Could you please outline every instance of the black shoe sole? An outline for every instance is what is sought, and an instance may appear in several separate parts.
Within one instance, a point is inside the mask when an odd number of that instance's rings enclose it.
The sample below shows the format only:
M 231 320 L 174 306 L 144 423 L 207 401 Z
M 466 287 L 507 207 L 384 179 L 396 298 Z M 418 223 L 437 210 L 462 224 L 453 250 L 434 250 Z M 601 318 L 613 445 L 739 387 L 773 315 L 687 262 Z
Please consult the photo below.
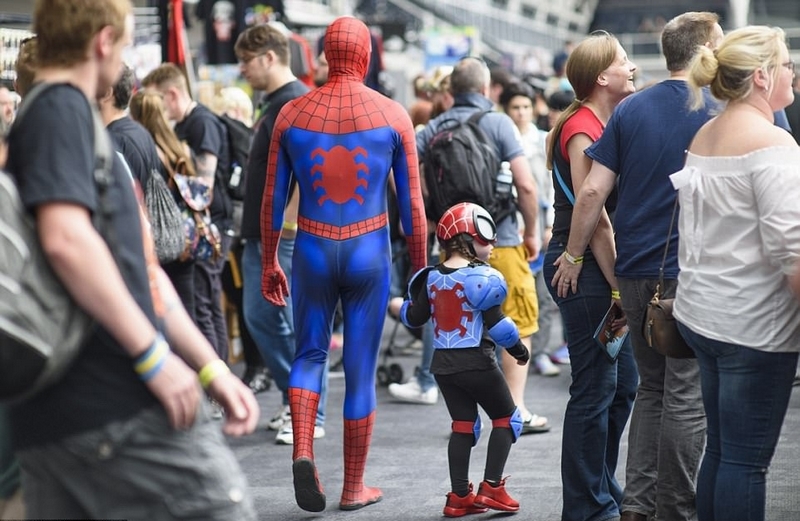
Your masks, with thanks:
M 310 512 L 320 512 L 324 510 L 326 506 L 326 496 L 322 491 L 317 478 L 315 465 L 312 460 L 306 458 L 302 458 L 293 462 L 293 479 L 296 501 L 299 507 Z

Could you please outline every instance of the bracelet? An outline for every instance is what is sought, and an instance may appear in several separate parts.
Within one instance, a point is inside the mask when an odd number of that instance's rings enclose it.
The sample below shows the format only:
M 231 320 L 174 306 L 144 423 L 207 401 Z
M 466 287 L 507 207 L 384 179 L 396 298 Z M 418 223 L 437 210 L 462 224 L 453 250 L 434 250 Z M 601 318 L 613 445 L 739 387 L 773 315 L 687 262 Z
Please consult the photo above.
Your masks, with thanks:
M 160 370 L 163 366 L 170 351 L 169 345 L 161 332 L 157 332 L 156 338 L 146 352 L 139 356 L 134 363 L 134 369 L 142 381 L 146 382 L 153 378 Z
M 219 358 L 208 363 L 200 370 L 198 374 L 201 386 L 206 390 L 215 379 L 224 374 L 230 373 L 230 369 L 224 361 Z
M 575 257 L 574 257 L 565 249 L 564 253 L 564 257 L 569 264 L 574 265 L 578 265 L 582 264 L 584 260 L 584 256 L 582 255 Z
M 612 289 L 611 292 L 611 298 L 614 300 L 620 300 L 621 298 L 620 291 L 617 289 Z
M 297 231 L 298 229 L 298 223 L 296 222 L 284 222 L 282 228 L 287 231 Z

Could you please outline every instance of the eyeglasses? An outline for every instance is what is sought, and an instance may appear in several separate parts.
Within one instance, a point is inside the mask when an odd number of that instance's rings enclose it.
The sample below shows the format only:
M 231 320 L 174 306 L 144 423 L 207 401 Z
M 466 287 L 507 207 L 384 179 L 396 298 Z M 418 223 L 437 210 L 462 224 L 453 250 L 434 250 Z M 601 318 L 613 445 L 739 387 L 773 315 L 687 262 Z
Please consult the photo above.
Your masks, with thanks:
M 780 64 L 784 67 L 788 68 L 791 72 L 795 72 L 796 66 L 795 62 L 792 60 Z
M 263 52 L 261 53 L 255 54 L 243 59 L 239 58 L 238 63 L 240 65 L 248 65 L 250 62 L 259 57 L 264 56 L 268 53 L 267 52 Z

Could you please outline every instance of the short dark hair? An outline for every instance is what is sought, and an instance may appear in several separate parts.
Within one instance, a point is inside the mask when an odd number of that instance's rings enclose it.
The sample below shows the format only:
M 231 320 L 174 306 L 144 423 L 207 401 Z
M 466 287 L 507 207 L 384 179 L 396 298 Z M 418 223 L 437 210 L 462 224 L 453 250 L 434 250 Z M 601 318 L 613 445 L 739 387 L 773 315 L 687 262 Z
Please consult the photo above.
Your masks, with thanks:
M 290 57 L 289 43 L 287 37 L 277 29 L 267 24 L 260 24 L 247 29 L 238 36 L 234 49 L 238 59 L 243 61 L 255 56 L 271 51 L 275 53 L 281 64 L 288 65 Z
M 127 109 L 131 99 L 135 85 L 135 75 L 133 70 L 126 65 L 123 65 L 123 69 L 119 79 L 113 87 L 113 103 L 115 108 L 119 110 L 123 110 Z
M 505 90 L 509 85 L 515 81 L 515 79 L 509 71 L 505 67 L 499 66 L 495 66 L 490 68 L 490 83 L 493 85 L 501 85 Z
M 532 102 L 535 101 L 535 94 L 533 88 L 529 85 L 521 81 L 516 81 L 508 84 L 504 89 L 499 98 L 499 104 L 505 109 L 513 98 L 517 96 L 523 96 L 529 98 Z
M 553 92 L 546 100 L 549 109 L 553 110 L 562 111 L 566 110 L 575 98 L 575 94 L 573 91 L 563 90 Z
M 666 66 L 669 71 L 679 71 L 687 69 L 699 46 L 703 46 L 712 39 L 714 26 L 719 23 L 719 17 L 716 13 L 708 12 L 687 12 L 673 18 L 665 25 L 661 35 L 661 47 L 666 60 Z

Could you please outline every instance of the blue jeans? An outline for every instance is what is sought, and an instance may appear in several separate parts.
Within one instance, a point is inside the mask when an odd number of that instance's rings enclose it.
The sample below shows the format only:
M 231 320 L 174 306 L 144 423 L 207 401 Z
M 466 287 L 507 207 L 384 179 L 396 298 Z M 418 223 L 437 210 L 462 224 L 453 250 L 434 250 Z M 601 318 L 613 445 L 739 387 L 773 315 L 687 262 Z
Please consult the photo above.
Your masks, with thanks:
M 562 521 L 602 521 L 619 516 L 623 492 L 615 477 L 619 451 L 619 443 L 630 414 L 636 391 L 638 376 L 630 342 L 626 341 L 614 363 L 610 362 L 593 336 L 611 303 L 611 290 L 590 251 L 585 254 L 583 267 L 578 280 L 578 291 L 561 299 L 550 283 L 555 272 L 554 262 L 564 251 L 564 243 L 552 241 L 546 255 L 543 272 L 551 295 L 560 309 L 569 350 L 572 382 L 569 389 L 570 395 L 565 414 L 562 447 L 561 469 L 563 489 L 563 502 Z
M 766 476 L 775 450 L 790 398 L 798 357 L 798 353 L 770 353 L 710 339 L 679 323 L 680 332 L 695 351 L 700 368 L 702 395 L 707 417 L 707 443 L 697 483 L 697 512 L 699 521 L 763 521 L 765 516 Z
M 430 370 L 434 353 L 433 340 L 433 325 L 430 320 L 423 326 L 422 337 L 422 345 L 421 362 L 416 376 L 421 389 L 424 392 L 437 385 L 434 377 Z
M 406 247 L 406 243 L 403 239 L 393 241 L 392 246 L 393 261 L 392 265 L 390 295 L 403 297 L 407 292 L 407 279 L 414 273 L 410 273 L 410 261 Z M 416 377 L 420 388 L 424 392 L 437 385 L 434 377 L 430 370 L 434 353 L 433 340 L 433 325 L 429 320 L 422 328 L 422 349 L 420 365 L 416 373 Z
M 288 394 L 289 376 L 296 349 L 293 311 L 291 296 L 286 296 L 286 307 L 274 306 L 264 298 L 261 291 L 262 259 L 262 246 L 260 241 L 248 240 L 245 244 L 242 256 L 243 286 L 243 300 L 245 320 L 248 328 L 276 385 L 281 392 L 284 406 L 289 404 Z M 292 258 L 295 241 L 282 238 L 279 242 L 278 251 L 279 264 L 285 273 L 287 281 L 291 281 L 292 271 Z M 316 425 L 324 425 L 327 392 L 327 380 L 328 364 L 326 364 L 323 376 Z
M 622 509 L 667 520 L 688 521 L 696 519 L 695 482 L 705 440 L 706 424 L 701 394 L 698 363 L 692 359 L 677 359 L 664 357 L 648 346 L 642 334 L 646 308 L 654 293 L 658 279 L 629 279 L 618 277 L 619 288 L 622 296 L 622 307 L 627 317 L 631 340 L 640 378 L 640 382 L 630 423 L 625 493 Z M 664 297 L 674 296 L 677 280 L 665 280 Z

